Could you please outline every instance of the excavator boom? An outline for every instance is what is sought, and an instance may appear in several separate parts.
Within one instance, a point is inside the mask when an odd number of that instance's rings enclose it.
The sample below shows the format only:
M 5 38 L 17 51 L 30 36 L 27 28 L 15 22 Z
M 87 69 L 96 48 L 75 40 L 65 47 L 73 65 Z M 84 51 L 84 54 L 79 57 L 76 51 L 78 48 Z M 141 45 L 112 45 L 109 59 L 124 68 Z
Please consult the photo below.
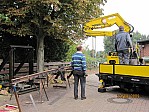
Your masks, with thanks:
M 93 19 L 86 23 L 85 24 L 83 29 L 87 37 L 88 36 L 112 36 L 116 34 L 116 30 L 112 31 L 103 31 L 104 28 L 110 27 L 114 25 L 117 25 L 119 28 L 119 26 L 123 26 L 124 27 L 124 31 L 129 32 L 129 33 L 133 32 L 133 28 L 134 30 L 133 26 L 132 26 L 128 23 L 117 13 L 116 13 L 114 14 L 113 14 L 106 16 L 101 17 Z

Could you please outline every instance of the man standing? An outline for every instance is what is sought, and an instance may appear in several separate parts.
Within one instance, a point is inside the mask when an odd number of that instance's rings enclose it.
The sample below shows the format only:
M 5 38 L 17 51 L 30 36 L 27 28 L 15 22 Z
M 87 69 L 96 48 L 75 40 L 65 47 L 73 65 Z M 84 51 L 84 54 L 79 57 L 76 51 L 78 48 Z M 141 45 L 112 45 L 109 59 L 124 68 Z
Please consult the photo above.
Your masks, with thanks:
M 82 52 L 83 49 L 82 46 L 78 45 L 80 46 L 77 46 L 77 52 L 72 56 L 72 60 L 71 65 L 73 69 L 74 81 L 74 99 L 78 99 L 78 85 L 80 79 L 81 89 L 81 100 L 87 99 L 86 98 L 85 93 L 86 77 L 85 73 L 86 71 L 86 60 L 85 56 Z
M 125 27 L 121 26 L 119 27 L 119 31 L 115 38 L 115 48 L 118 53 L 119 58 L 120 60 L 120 64 L 129 64 L 130 53 L 129 49 L 132 49 L 133 48 L 131 39 L 129 33 L 125 32 L 124 33 L 124 28 Z

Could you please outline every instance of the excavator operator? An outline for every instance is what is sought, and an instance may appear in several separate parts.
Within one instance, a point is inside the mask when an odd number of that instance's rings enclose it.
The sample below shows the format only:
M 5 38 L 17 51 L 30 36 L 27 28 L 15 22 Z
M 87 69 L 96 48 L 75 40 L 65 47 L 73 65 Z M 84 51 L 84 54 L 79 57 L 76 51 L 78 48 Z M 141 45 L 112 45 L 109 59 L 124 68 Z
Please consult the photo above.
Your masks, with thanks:
M 124 27 L 123 26 L 119 26 L 119 32 L 116 34 L 115 39 L 115 48 L 118 54 L 120 62 L 120 64 L 129 64 L 130 52 L 130 48 L 131 50 L 132 53 L 133 51 L 132 52 L 133 48 L 132 42 L 130 36 L 130 34 L 129 33 L 124 31 Z

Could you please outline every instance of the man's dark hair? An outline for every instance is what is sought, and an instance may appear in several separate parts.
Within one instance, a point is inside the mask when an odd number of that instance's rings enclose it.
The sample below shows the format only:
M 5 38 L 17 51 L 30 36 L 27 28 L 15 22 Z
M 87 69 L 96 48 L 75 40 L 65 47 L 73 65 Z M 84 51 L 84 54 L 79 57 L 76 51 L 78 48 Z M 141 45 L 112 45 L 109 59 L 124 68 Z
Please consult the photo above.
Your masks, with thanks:
M 82 50 L 82 46 L 80 45 L 77 46 L 77 51 L 81 51 Z

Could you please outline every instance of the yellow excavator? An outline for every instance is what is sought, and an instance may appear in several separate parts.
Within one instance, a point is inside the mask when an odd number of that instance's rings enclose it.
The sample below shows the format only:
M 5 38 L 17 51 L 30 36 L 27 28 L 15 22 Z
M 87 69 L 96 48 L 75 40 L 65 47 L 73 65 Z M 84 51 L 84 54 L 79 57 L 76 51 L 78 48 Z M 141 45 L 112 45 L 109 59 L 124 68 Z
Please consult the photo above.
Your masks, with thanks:
M 134 29 L 132 25 L 128 23 L 117 13 L 116 13 L 114 14 L 113 14 L 106 16 L 101 17 L 93 19 L 88 22 L 84 24 L 84 28 L 83 29 L 87 37 L 88 36 L 112 36 L 116 34 L 116 30 L 112 31 L 103 31 L 103 28 L 107 28 L 113 26 L 113 25 L 117 25 L 118 27 L 120 26 L 124 26 L 124 31 L 131 33 L 132 33 Z
M 99 80 L 102 85 L 101 84 L 98 88 L 98 92 L 104 92 L 106 91 L 106 87 L 111 86 L 119 86 L 119 87 L 124 89 L 136 91 L 134 90 L 140 90 L 140 88 L 147 87 L 149 87 L 149 66 L 147 65 L 143 65 L 142 63 L 142 59 L 134 59 L 138 61 L 140 61 L 136 64 L 131 64 L 127 65 L 123 64 L 119 64 L 119 57 L 116 55 L 118 54 L 114 52 L 107 56 L 107 63 L 100 63 L 99 66 L 99 74 L 97 74 L 99 78 Z M 102 29 L 104 29 L 112 26 L 115 25 L 119 27 L 119 26 L 123 26 L 125 32 L 132 33 L 134 29 L 133 26 L 128 23 L 117 13 L 93 19 L 88 22 L 84 24 L 83 30 L 87 37 L 88 36 L 105 36 L 110 37 L 115 35 L 117 31 L 118 30 L 110 31 L 106 31 Z

